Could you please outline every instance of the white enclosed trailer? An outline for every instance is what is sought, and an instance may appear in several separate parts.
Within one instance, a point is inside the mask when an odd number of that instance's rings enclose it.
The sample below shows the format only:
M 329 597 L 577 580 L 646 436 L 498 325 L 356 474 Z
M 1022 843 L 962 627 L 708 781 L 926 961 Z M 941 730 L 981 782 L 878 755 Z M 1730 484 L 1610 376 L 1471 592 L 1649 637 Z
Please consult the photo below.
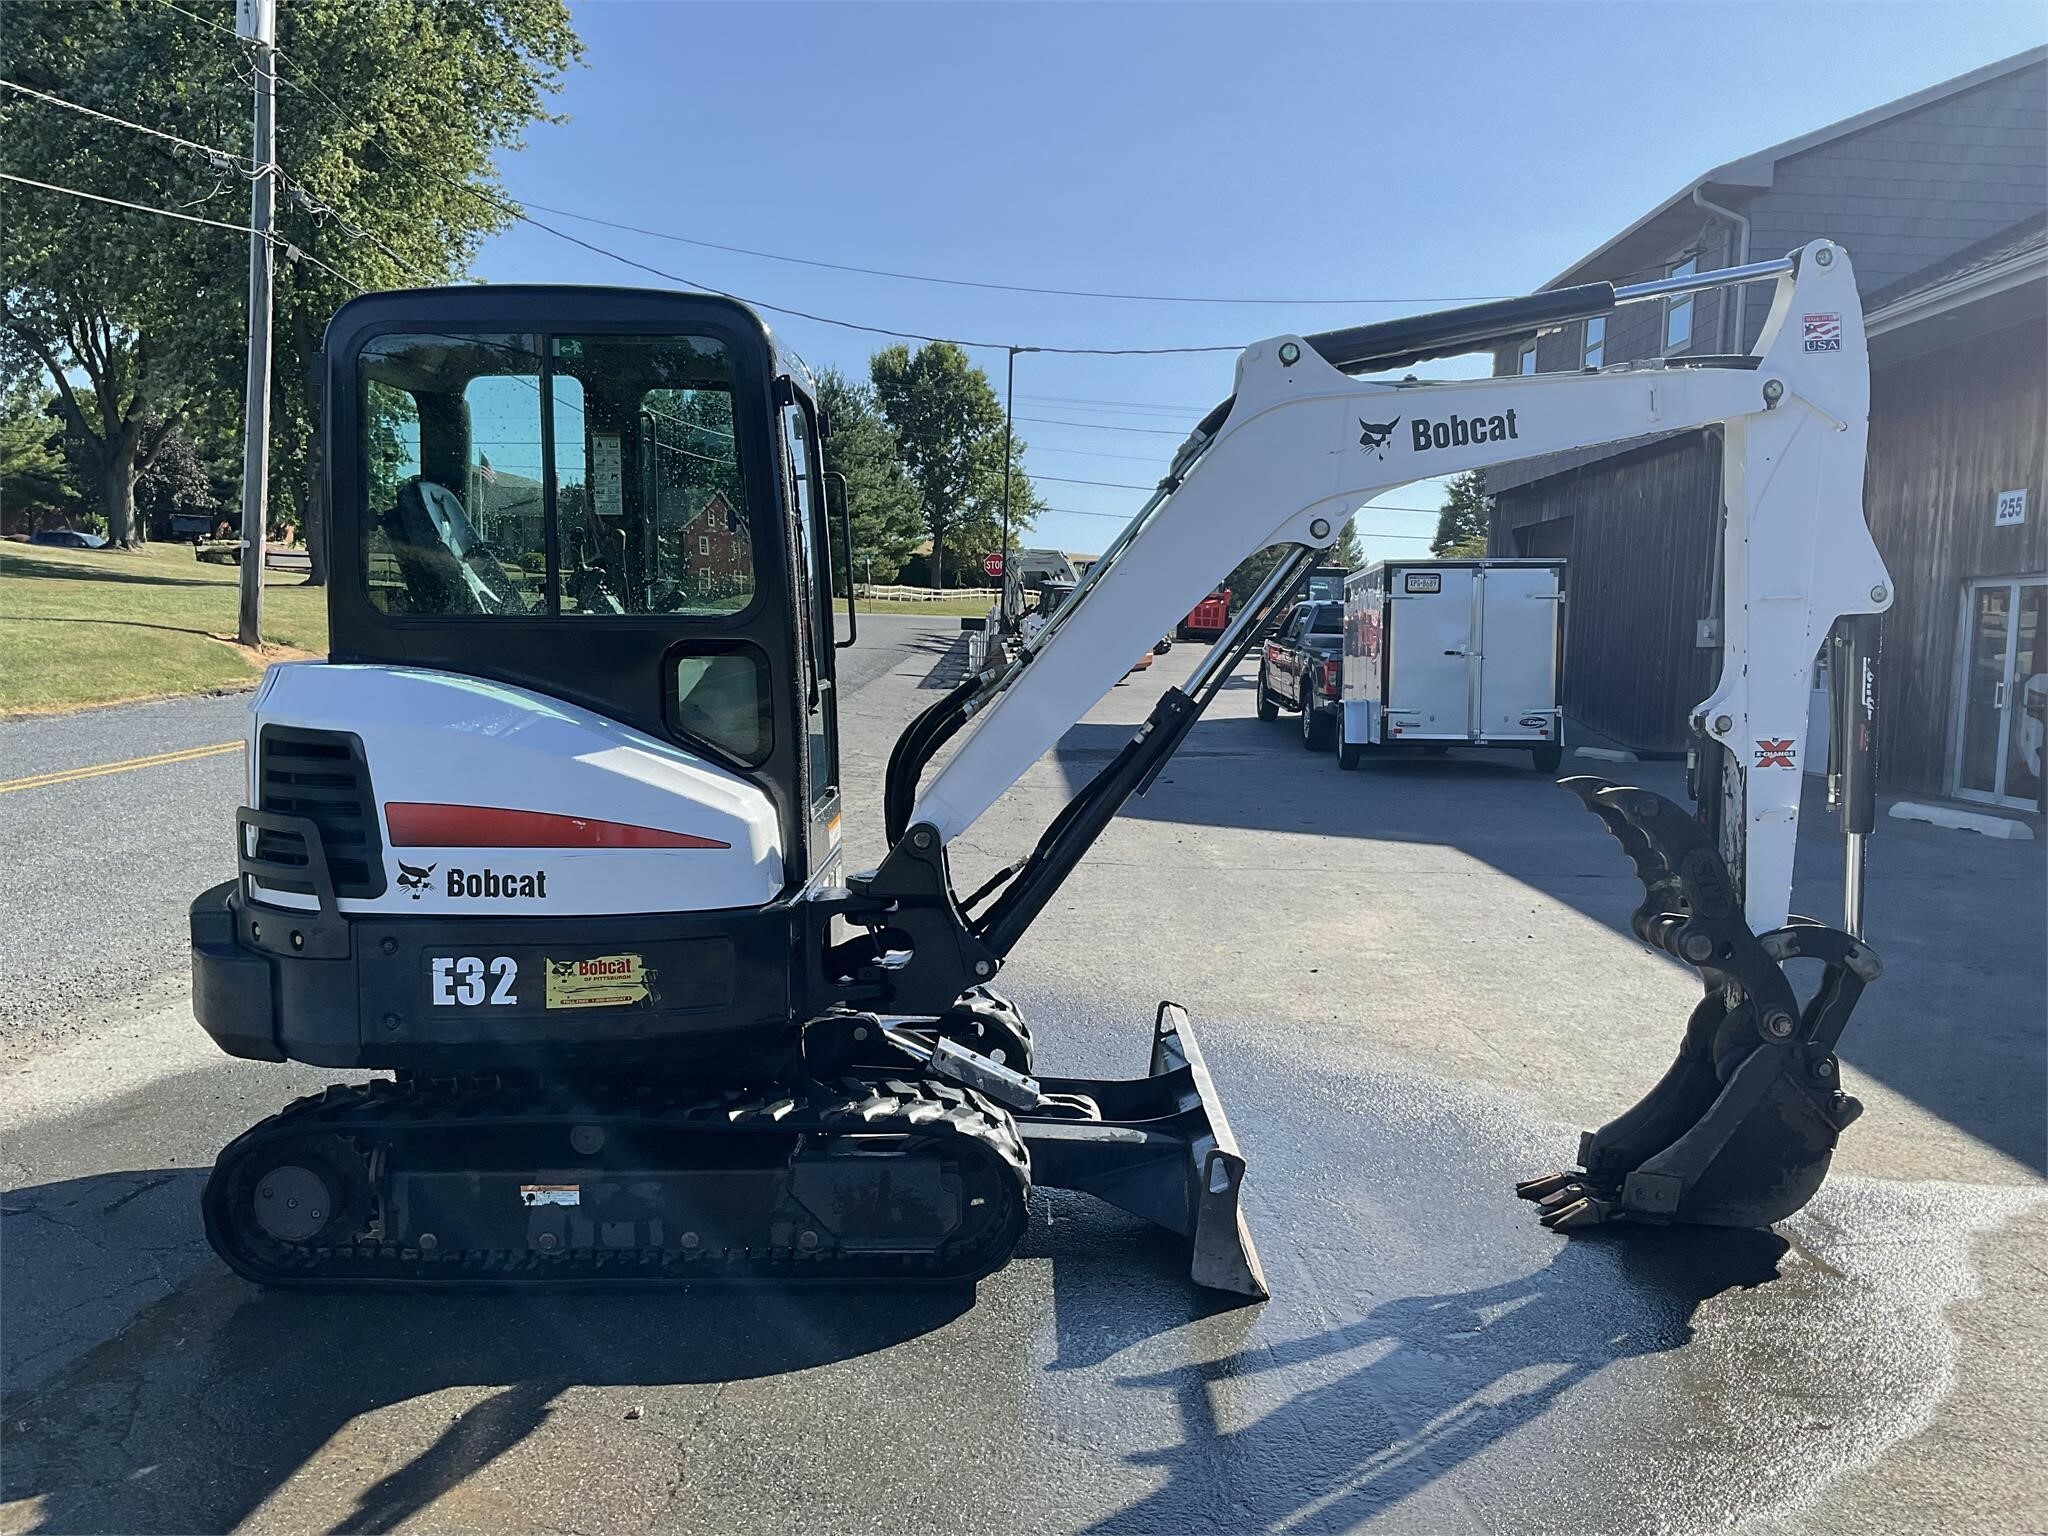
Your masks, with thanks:
M 1503 558 L 1406 560 L 1378 562 L 1351 574 L 1345 585 L 1345 638 L 1337 751 L 1341 767 L 1355 768 L 1366 749 L 1392 746 L 1513 748 L 1531 751 L 1537 770 L 1554 773 L 1562 757 L 1563 560 Z

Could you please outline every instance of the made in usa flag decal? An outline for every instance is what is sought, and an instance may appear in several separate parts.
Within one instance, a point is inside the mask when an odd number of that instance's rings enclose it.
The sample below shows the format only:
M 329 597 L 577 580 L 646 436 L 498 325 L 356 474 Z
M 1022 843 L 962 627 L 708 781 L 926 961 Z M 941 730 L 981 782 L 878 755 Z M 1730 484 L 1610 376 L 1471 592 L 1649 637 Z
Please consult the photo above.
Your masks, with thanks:
M 1803 316 L 1804 351 L 1809 352 L 1837 352 L 1841 350 L 1842 332 L 1840 313 L 1811 313 Z

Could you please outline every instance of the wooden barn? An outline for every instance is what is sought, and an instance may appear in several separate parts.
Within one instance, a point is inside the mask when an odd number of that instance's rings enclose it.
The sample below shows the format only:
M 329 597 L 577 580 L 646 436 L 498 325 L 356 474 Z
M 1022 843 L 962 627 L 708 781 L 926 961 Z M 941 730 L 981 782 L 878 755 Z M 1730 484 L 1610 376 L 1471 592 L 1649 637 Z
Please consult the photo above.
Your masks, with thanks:
M 2048 736 L 2048 462 L 2048 50 L 2034 50 L 1709 172 L 1556 278 L 1550 287 L 1603 279 L 1618 283 L 1765 258 L 1825 235 L 1849 248 L 1863 293 L 1873 373 L 1866 505 L 1873 534 L 1896 583 L 1880 664 L 1879 780 L 1885 789 L 2030 811 L 2044 808 L 2044 736 Z M 1713 584 L 1721 498 L 1718 432 L 1682 432 L 1518 462 L 1488 472 L 1494 554 L 1567 557 L 1570 575 L 1566 709 L 1575 720 L 1637 749 L 1674 752 L 1685 746 L 1689 708 L 1710 691 L 1719 669 Z M 1749 350 L 1767 307 L 1761 290 L 1635 307 L 1603 322 L 1569 325 L 1495 356 L 1498 374 L 1594 366 L 1657 356 Z

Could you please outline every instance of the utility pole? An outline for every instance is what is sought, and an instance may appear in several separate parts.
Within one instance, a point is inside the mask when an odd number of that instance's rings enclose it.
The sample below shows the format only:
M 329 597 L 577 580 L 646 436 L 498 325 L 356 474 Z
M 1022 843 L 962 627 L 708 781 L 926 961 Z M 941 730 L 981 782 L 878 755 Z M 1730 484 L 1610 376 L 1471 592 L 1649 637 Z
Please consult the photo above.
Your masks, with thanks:
M 275 0 L 237 0 L 237 35 L 250 44 L 254 67 L 253 164 L 248 314 L 242 531 L 237 639 L 245 646 L 260 646 L 267 506 L 268 439 L 276 173 L 274 142 L 275 112 L 274 66 Z
M 1020 352 L 1038 352 L 1040 348 L 1011 345 L 1007 348 L 1007 373 L 1005 403 L 1005 460 L 1004 467 L 1001 552 L 1003 564 L 1000 610 L 1001 628 L 1005 633 L 1014 632 L 1018 616 L 1013 610 L 1011 597 L 1014 563 L 1010 557 L 1010 531 L 1012 464 L 1014 453 L 1014 379 L 1016 358 Z

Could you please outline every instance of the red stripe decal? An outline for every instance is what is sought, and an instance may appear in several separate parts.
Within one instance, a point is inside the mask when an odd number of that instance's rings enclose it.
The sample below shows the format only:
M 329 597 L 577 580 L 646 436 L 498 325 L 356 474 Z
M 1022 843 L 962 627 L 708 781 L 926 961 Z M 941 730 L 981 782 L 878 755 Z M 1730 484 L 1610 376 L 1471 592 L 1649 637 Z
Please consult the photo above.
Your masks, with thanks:
M 551 813 L 475 806 L 392 802 L 384 806 L 391 844 L 400 847 L 693 849 L 724 849 L 732 846 L 727 842 L 638 825 Z

